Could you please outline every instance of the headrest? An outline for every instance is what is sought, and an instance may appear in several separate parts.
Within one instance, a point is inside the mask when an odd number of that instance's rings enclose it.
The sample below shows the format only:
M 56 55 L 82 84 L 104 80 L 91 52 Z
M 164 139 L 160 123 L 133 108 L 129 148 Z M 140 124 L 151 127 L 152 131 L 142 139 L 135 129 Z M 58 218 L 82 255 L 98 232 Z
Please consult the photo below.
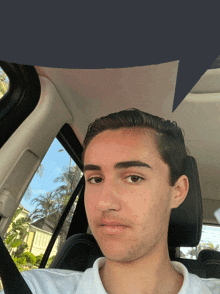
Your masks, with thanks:
M 194 247 L 198 245 L 201 237 L 203 217 L 202 202 L 200 185 L 198 172 L 197 165 L 195 159 L 191 156 L 187 156 L 184 166 L 184 174 L 188 177 L 189 181 L 189 190 L 187 195 L 184 201 L 180 206 L 176 208 L 171 211 L 170 221 L 168 235 L 168 247 Z
M 92 267 L 96 259 L 104 256 L 99 247 L 95 239 L 92 235 L 85 233 L 79 233 L 81 234 L 76 234 L 68 238 L 48 268 L 53 268 L 66 269 L 85 272 L 84 271 L 87 269 Z

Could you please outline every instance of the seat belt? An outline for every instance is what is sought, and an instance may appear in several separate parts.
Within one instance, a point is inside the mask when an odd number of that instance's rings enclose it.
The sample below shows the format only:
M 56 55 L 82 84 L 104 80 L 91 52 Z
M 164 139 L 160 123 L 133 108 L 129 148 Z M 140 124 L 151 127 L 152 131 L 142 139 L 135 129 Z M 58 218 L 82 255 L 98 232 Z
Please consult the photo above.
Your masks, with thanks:
M 7 294 L 33 294 L 26 282 L 17 268 L 8 251 L 1 237 L 0 238 L 0 276 L 2 280 L 4 293 Z

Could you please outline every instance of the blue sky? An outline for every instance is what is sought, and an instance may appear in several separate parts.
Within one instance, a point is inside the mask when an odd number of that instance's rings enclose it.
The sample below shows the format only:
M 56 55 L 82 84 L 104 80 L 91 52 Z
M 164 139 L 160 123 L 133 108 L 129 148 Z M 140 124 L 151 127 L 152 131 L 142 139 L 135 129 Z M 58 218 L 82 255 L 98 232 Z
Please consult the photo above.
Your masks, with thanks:
M 63 147 L 56 138 L 55 138 L 44 158 L 41 164 L 42 164 L 44 168 L 44 172 L 42 178 L 36 173 L 30 184 L 32 190 L 32 194 L 30 199 L 28 199 L 24 196 L 21 203 L 28 211 L 32 212 L 34 209 L 34 205 L 35 204 L 31 205 L 31 200 L 36 197 L 47 192 L 52 191 L 56 188 L 62 184 L 60 183 L 53 183 L 54 179 L 60 176 L 63 167 L 68 166 L 70 161 L 70 157 Z M 71 160 L 71 166 L 76 164 Z M 65 150 L 61 152 L 57 152 L 61 149 Z

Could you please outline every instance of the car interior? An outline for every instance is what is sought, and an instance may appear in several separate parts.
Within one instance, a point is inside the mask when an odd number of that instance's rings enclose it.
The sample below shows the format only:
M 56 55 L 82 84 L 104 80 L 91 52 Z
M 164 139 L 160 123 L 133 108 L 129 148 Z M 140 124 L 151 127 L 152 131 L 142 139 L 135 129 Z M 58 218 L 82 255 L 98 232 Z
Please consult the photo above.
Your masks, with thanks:
M 54 139 L 58 140 L 81 170 L 83 166 L 81 159 L 83 149 L 82 144 L 89 124 L 97 118 L 111 113 L 130 108 L 136 108 L 175 122 L 183 129 L 188 155 L 185 172 L 189 179 L 190 189 L 184 202 L 177 208 L 172 210 L 169 227 L 168 241 L 170 258 L 174 261 L 179 261 L 185 265 L 190 272 L 204 278 L 220 278 L 220 251 L 207 249 L 200 252 L 196 260 L 185 259 L 180 257 L 180 247 L 196 247 L 200 241 L 203 224 L 219 226 L 219 224 L 213 213 L 220 207 L 220 187 L 219 183 L 220 167 L 220 156 L 218 156 L 220 148 L 220 67 L 218 57 L 173 113 L 172 109 L 178 66 L 178 61 L 146 66 L 123 68 L 91 69 L 69 69 L 22 65 L 0 61 L 0 66 L 9 77 L 10 85 L 9 90 L 0 100 L 0 143 L 1 147 L 0 154 L 1 167 L 0 172 L 0 236 L 3 238 L 11 222 L 12 218 L 40 164 Z M 72 206 L 78 194 L 79 200 L 71 222 L 65 243 L 51 264 L 50 268 L 66 269 L 84 271 L 93 265 L 95 259 L 103 255 L 89 228 L 83 200 L 85 183 L 83 175 L 66 207 L 54 232 L 39 268 L 44 268 L 50 253 L 65 219 Z

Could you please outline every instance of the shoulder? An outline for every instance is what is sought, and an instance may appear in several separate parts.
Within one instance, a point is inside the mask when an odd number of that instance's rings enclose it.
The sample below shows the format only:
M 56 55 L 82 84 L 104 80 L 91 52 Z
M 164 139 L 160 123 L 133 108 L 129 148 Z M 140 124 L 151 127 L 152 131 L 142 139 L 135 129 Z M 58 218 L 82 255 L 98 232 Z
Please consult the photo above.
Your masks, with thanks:
M 220 279 L 201 279 L 202 281 L 211 292 L 211 293 L 216 294 L 220 294 Z
M 31 290 L 33 294 L 42 293 L 46 294 L 71 293 L 75 293 L 77 289 L 79 283 L 84 273 L 75 271 L 68 270 L 54 269 L 35 269 L 28 271 L 22 272 L 22 275 Z
M 94 263 L 93 267 L 88 269 L 84 272 L 74 271 L 70 270 L 54 269 L 35 269 L 23 272 L 22 273 L 23 277 L 33 294 L 37 294 L 41 293 L 46 294 L 70 294 L 75 294 L 90 293 L 106 293 L 102 285 L 99 275 L 99 268 L 105 263 L 105 258 L 98 258 Z M 4 294 L 3 290 L 0 294 Z
M 204 294 L 220 294 L 220 279 L 209 279 L 201 278 L 194 274 L 189 273 L 187 269 L 182 263 L 176 262 L 172 262 L 173 265 L 176 270 L 184 276 L 183 284 L 178 294 L 193 294 L 197 293 Z
M 220 294 L 220 279 L 210 279 L 200 278 L 197 276 L 193 274 L 189 274 L 189 285 L 188 289 L 189 293 L 193 293 L 208 294 Z
M 210 279 L 200 278 L 197 276 L 193 274 L 189 274 L 189 283 L 188 292 L 185 293 L 192 293 L 209 294 L 220 294 L 220 279 Z M 182 294 L 181 292 L 180 294 Z

